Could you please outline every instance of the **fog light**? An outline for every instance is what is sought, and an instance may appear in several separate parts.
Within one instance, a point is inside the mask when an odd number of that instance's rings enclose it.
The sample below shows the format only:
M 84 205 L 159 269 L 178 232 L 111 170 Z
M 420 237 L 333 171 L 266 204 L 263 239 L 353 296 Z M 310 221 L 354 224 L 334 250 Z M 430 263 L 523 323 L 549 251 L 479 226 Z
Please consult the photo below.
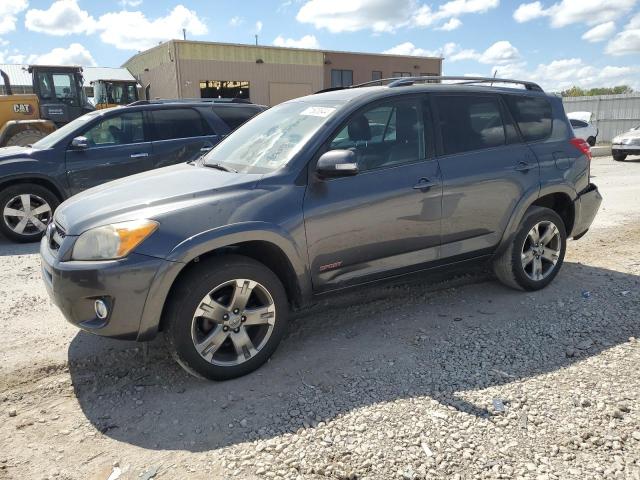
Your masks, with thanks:
M 103 300 L 99 299 L 97 301 L 96 299 L 94 306 L 97 317 L 102 320 L 106 318 L 108 315 L 108 309 L 106 304 Z

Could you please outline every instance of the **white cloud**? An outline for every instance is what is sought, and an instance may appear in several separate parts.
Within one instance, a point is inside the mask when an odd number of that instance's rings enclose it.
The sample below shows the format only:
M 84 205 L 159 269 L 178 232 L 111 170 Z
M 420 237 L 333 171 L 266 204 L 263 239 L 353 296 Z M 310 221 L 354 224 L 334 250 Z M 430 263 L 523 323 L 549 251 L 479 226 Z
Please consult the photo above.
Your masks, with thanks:
M 466 60 L 471 60 L 486 64 L 497 64 L 501 65 L 515 62 L 520 59 L 520 54 L 517 48 L 508 41 L 502 41 L 496 42 L 483 51 L 479 52 L 473 49 L 463 49 L 457 44 L 453 42 L 446 43 L 443 47 L 437 50 L 429 50 L 417 47 L 413 43 L 409 42 L 402 43 L 382 52 L 387 54 L 425 56 L 436 57 L 444 57 L 450 62 L 454 62 Z
M 638 0 L 609 0 L 605 2 L 601 0 L 562 0 L 545 8 L 540 1 L 522 4 L 514 11 L 514 18 L 521 23 L 543 16 L 549 17 L 551 25 L 557 28 L 566 26 L 571 24 L 582 23 L 589 25 L 597 25 L 623 17 L 633 9 Z
M 244 23 L 244 19 L 242 17 L 238 16 L 233 16 L 229 21 L 229 25 L 233 27 L 237 27 Z
M 144 2 L 141 0 L 120 0 L 119 3 L 122 7 L 130 7 L 134 8 L 139 6 Z
M 387 32 L 393 32 L 402 27 L 425 27 L 437 22 L 459 17 L 464 14 L 480 14 L 499 6 L 499 0 L 451 0 L 432 10 L 427 4 L 423 4 L 416 0 L 308 0 L 300 9 L 296 17 L 299 22 L 312 24 L 317 28 L 324 28 L 333 33 L 366 30 L 371 30 L 376 33 Z M 450 25 L 456 25 L 455 21 Z
M 462 22 L 457 18 L 453 17 L 437 29 L 445 31 L 451 31 L 456 29 L 462 26 Z
M 441 55 L 441 54 L 435 51 L 431 51 L 416 47 L 413 43 L 409 42 L 405 42 L 389 49 L 382 52 L 382 53 L 387 54 L 397 55 L 404 56 L 430 56 L 437 57 Z
M 582 39 L 593 43 L 603 41 L 605 40 L 615 33 L 616 29 L 615 21 L 609 21 L 596 26 L 591 29 L 583 34 Z
M 515 11 L 513 15 L 514 19 L 519 23 L 523 23 L 546 15 L 546 13 L 539 1 L 534 2 L 525 4 L 521 4 Z
M 261 33 L 263 26 L 263 22 L 261 21 L 257 21 L 255 25 L 255 30 L 257 34 Z
M 87 11 L 81 9 L 76 0 L 56 0 L 47 10 L 31 9 L 27 11 L 25 19 L 25 25 L 28 30 L 49 34 L 49 35 L 62 36 L 74 34 L 91 33 L 95 30 L 95 19 L 89 15 Z
M 15 30 L 17 21 L 17 15 L 26 9 L 28 6 L 27 0 L 2 0 L 0 3 L 0 34 L 5 34 Z
M 7 56 L 6 52 L 0 52 L 0 63 L 8 62 L 18 64 L 32 64 L 53 65 L 58 64 L 88 66 L 95 66 L 96 62 L 90 52 L 82 45 L 78 43 L 73 43 L 65 48 L 55 48 L 48 52 L 43 54 L 34 54 L 28 55 L 16 53 Z
M 207 26 L 201 21 L 196 12 L 188 9 L 182 5 L 178 5 L 165 16 L 150 20 L 141 12 L 124 11 L 104 14 L 98 19 L 96 28 L 101 32 L 100 37 L 103 42 L 123 50 L 145 50 L 169 39 L 182 38 L 182 29 L 185 28 L 190 35 L 202 35 L 208 32 Z
M 617 56 L 640 53 L 640 13 L 634 16 L 624 28 L 624 30 L 618 34 L 607 44 L 606 53 Z
M 528 68 L 526 62 L 522 62 L 492 67 L 491 74 L 497 69 L 499 77 L 533 81 L 539 83 L 546 91 L 560 91 L 576 85 L 583 88 L 604 87 L 610 87 L 625 84 L 636 89 L 640 88 L 640 66 L 628 66 L 622 67 L 614 66 L 596 67 L 586 63 L 580 58 L 557 59 L 547 64 L 540 64 L 532 70 Z
M 290 38 L 285 38 L 281 36 L 276 37 L 273 42 L 273 45 L 283 47 L 305 48 L 310 49 L 316 49 L 320 48 L 319 43 L 314 35 L 306 35 L 297 40 Z

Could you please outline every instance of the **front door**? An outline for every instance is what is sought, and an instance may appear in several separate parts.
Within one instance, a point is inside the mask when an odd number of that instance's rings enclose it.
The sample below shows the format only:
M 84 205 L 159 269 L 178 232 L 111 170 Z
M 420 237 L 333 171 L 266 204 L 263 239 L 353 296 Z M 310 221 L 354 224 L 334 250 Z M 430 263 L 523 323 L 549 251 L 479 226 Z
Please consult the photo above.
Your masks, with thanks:
M 351 285 L 414 269 L 419 265 L 437 260 L 440 241 L 441 195 L 441 182 L 438 163 L 431 155 L 431 135 L 425 133 L 426 104 L 423 97 L 404 97 L 365 108 L 350 118 L 344 128 L 328 142 L 326 149 L 350 149 L 355 152 L 360 172 L 356 176 L 321 180 L 312 172 L 304 201 L 304 214 L 309 258 L 314 289 L 319 292 Z
M 521 142 L 515 127 L 505 107 L 496 95 L 472 95 L 438 94 L 433 96 L 441 141 L 439 158 L 443 181 L 442 214 L 442 258 L 479 253 L 490 250 L 498 244 L 515 207 L 525 194 L 539 189 L 539 167 L 536 157 L 528 146 Z
M 153 168 L 151 157 L 152 150 L 150 142 L 146 140 L 143 115 L 141 111 L 110 115 L 92 126 L 81 135 L 87 138 L 88 147 L 84 149 L 75 149 L 69 146 L 66 152 L 66 164 L 68 181 L 73 194 L 109 181 L 145 171 Z

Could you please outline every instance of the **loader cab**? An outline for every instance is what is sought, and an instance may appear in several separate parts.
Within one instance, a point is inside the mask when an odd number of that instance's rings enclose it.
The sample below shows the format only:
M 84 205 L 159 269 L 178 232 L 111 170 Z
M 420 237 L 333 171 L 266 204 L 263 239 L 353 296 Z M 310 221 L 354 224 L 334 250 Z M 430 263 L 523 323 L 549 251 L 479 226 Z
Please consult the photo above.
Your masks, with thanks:
M 139 100 L 138 87 L 137 82 L 124 80 L 112 80 L 100 79 L 92 82 L 94 97 L 94 101 L 96 109 L 101 109 L 130 104 Z
M 42 119 L 50 120 L 58 126 L 65 124 L 94 109 L 89 103 L 83 89 L 82 67 L 48 66 L 32 65 L 28 70 L 32 75 L 34 92 L 38 97 L 40 105 L 40 115 Z

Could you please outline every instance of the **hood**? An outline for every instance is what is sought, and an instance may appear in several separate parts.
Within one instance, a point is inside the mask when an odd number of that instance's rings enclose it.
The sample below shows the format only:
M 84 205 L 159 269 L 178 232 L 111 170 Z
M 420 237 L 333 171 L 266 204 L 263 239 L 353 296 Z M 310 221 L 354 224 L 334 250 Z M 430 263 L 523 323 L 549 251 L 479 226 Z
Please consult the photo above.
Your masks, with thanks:
M 70 235 L 77 235 L 91 228 L 113 223 L 143 218 L 152 219 L 169 211 L 175 211 L 209 201 L 225 190 L 252 189 L 262 175 L 230 173 L 207 167 L 185 164 L 181 164 L 146 172 L 111 182 L 85 191 L 72 197 L 61 204 L 55 213 L 55 221 Z
M 587 123 L 591 123 L 592 112 L 584 112 L 580 111 L 582 112 L 573 112 L 567 113 L 567 118 L 572 119 L 579 120 Z
M 635 130 L 630 130 L 628 131 L 615 136 L 614 138 L 619 139 L 635 139 L 640 138 L 640 128 Z
M 20 158 L 31 157 L 34 152 L 34 149 L 29 147 L 13 146 L 6 147 L 0 148 L 0 163 L 14 159 Z

